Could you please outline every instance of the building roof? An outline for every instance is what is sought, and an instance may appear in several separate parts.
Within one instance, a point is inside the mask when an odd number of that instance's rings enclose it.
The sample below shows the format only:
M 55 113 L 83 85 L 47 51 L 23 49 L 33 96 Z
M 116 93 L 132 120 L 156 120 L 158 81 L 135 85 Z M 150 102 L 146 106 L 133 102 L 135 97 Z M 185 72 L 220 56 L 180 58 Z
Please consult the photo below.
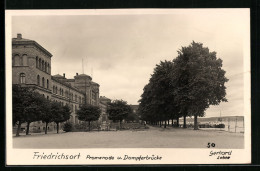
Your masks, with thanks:
M 75 79 L 66 79 L 66 82 L 75 82 Z
M 85 76 L 89 77 L 91 76 L 84 74 L 80 74 L 77 76 L 87 77 Z
M 97 83 L 92 81 L 90 83 L 94 85 L 96 85 L 101 86 Z
M 17 42 L 21 41 L 19 42 L 26 41 L 33 41 L 33 40 L 21 38 L 22 39 L 16 38 L 12 38 L 13 41 L 19 41 Z
M 23 44 L 30 44 L 34 45 L 41 50 L 47 55 L 50 57 L 54 56 L 53 55 L 39 44 L 35 41 L 34 40 L 26 39 L 22 38 L 22 35 L 21 34 L 17 34 L 17 38 L 12 38 L 12 44 L 16 45 Z
M 54 75 L 53 76 L 53 77 L 58 78 L 64 78 L 62 75 L 58 74 Z
M 139 105 L 128 105 L 133 109 L 138 109 L 139 107 Z
M 85 93 L 81 91 L 75 87 L 71 86 L 70 84 L 65 82 L 66 79 L 64 80 L 59 79 L 54 77 L 53 75 L 51 78 L 51 79 L 65 86 L 78 92 L 83 94 Z
M 81 78 L 88 77 L 91 81 L 92 79 L 93 78 L 88 75 L 84 74 L 80 74 L 73 77 L 75 78 L 78 77 L 76 78 L 81 77 Z
M 100 96 L 100 100 L 112 100 L 104 96 Z

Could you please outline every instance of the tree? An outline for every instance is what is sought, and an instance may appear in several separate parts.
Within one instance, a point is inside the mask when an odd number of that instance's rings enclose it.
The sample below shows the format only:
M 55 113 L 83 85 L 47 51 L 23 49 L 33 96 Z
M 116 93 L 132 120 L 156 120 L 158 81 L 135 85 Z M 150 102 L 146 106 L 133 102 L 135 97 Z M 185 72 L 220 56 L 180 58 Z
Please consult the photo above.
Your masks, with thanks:
M 87 121 L 89 126 L 89 132 L 90 130 L 90 124 L 93 120 L 94 121 L 98 120 L 101 114 L 101 111 L 99 107 L 97 106 L 95 106 L 87 104 L 82 104 L 84 105 L 81 105 L 79 109 L 76 114 L 77 114 L 79 120 L 83 121 Z
M 59 133 L 59 123 L 62 119 L 63 120 L 62 112 L 62 108 L 60 104 L 60 103 L 53 101 L 51 103 L 51 107 L 52 121 L 56 123 L 57 127 L 56 125 L 57 129 L 57 133 Z M 47 126 L 46 124 L 46 128 L 47 130 Z
M 53 121 L 56 123 L 57 127 L 57 133 L 59 133 L 59 123 L 64 122 L 70 119 L 71 113 L 70 107 L 67 105 L 63 106 L 62 107 L 60 103 L 56 102 L 52 102 L 52 106 L 51 110 L 52 108 Z
M 149 81 L 148 85 L 145 86 L 144 91 L 139 101 L 140 103 L 139 110 L 143 119 L 148 120 L 153 123 L 157 123 L 159 121 L 161 127 L 163 121 L 165 122 L 164 127 L 166 127 L 166 121 L 175 117 L 176 110 L 175 107 L 176 106 L 173 94 L 171 92 L 174 87 L 172 86 L 170 76 L 174 66 L 172 62 L 170 61 L 161 61 L 160 64 L 157 64 L 151 77 Z
M 170 119 L 171 118 L 175 111 L 174 96 L 170 93 L 174 88 L 170 83 L 170 78 L 171 72 L 173 69 L 173 63 L 170 61 L 161 61 L 160 64 L 157 64 L 154 70 L 154 72 L 150 81 L 152 83 L 153 87 L 153 105 L 157 106 L 156 110 L 157 114 L 161 118 L 160 120 L 164 121 L 164 128 L 166 128 L 166 121 Z
M 44 111 L 43 105 L 43 101 L 46 99 L 43 97 L 32 88 L 27 87 L 23 87 L 20 85 L 13 85 L 12 91 L 13 95 L 12 97 L 13 99 L 13 124 L 17 124 L 18 126 L 16 134 L 16 136 L 19 136 L 19 133 L 21 128 L 21 124 L 25 122 L 27 122 L 27 128 L 26 133 L 28 136 L 29 130 L 29 126 L 31 122 L 35 121 L 40 120 L 40 116 L 39 118 L 41 112 Z
M 36 92 L 32 92 L 31 96 L 30 94 L 31 101 L 29 105 L 29 106 L 26 107 L 24 115 L 26 117 L 24 118 L 27 123 L 26 135 L 30 134 L 29 133 L 30 123 L 33 122 L 41 120 L 41 113 L 46 111 L 46 106 L 47 100 L 40 94 Z
M 28 103 L 28 94 L 31 93 L 29 89 L 22 88 L 21 86 L 17 85 L 13 85 L 12 89 L 13 97 L 12 95 L 13 107 L 13 122 L 14 126 L 16 123 L 18 126 L 16 134 L 16 136 L 19 136 L 19 134 L 21 127 L 21 125 L 24 121 L 25 123 L 24 116 L 24 111 L 26 106 L 24 106 L 24 104 Z
M 132 113 L 132 109 L 131 108 L 127 103 L 126 101 L 120 100 L 115 100 L 110 103 L 108 103 L 108 110 L 107 108 L 108 117 L 109 119 L 115 121 L 119 121 L 120 125 L 120 130 L 121 128 L 121 123 L 123 119 L 127 119 L 125 118 L 129 115 L 128 114 Z
M 137 114 L 132 112 L 130 113 L 129 113 L 127 117 L 124 119 L 128 122 L 132 121 L 132 122 L 140 120 L 139 119 L 139 118 Z
M 48 128 L 48 124 L 53 121 L 53 116 L 51 112 L 51 104 L 52 102 L 46 99 L 45 99 L 42 104 L 43 107 L 44 105 L 44 110 L 40 113 L 40 117 L 41 121 L 45 123 L 45 134 L 47 134 Z
M 63 117 L 63 122 L 68 121 L 70 119 L 71 115 L 71 111 L 69 106 L 67 105 L 66 105 L 62 107 L 63 113 L 62 111 Z
M 209 48 L 203 47 L 203 43 L 197 43 L 193 41 L 188 47 L 182 47 L 178 52 L 178 57 L 173 60 L 174 64 L 174 69 L 171 74 L 172 84 L 175 88 L 173 94 L 176 100 L 180 102 L 180 109 L 184 117 L 184 122 L 186 116 L 194 116 L 194 130 L 198 129 L 197 118 L 199 116 L 204 116 L 206 109 L 211 105 L 217 105 L 221 102 L 225 102 L 228 100 L 225 98 L 226 94 L 226 89 L 225 84 L 228 80 L 225 76 L 225 72 L 222 68 L 222 60 L 216 57 L 216 52 L 209 52 Z

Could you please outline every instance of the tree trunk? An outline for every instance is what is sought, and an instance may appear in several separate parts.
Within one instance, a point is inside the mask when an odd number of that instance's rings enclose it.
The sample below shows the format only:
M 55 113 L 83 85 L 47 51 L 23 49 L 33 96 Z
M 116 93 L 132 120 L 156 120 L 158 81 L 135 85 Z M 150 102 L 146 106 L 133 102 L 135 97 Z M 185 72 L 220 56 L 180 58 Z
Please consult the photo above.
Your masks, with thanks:
M 27 122 L 27 124 L 26 135 L 28 135 L 29 134 L 30 122 Z
M 179 127 L 179 117 L 177 117 L 177 124 L 176 122 L 177 125 L 175 126 Z
M 57 134 L 59 134 L 59 122 L 55 123 L 57 124 Z M 47 127 L 46 128 L 47 130 Z
M 198 124 L 197 119 L 197 115 L 195 115 L 194 118 L 194 130 L 198 130 Z
M 48 123 L 49 122 L 45 122 L 45 134 L 47 134 L 47 133 L 48 129 L 47 131 Z
M 174 125 L 174 123 L 172 118 L 172 128 Z
M 119 126 L 119 130 L 121 130 L 121 121 L 120 119 Z
M 183 128 L 187 128 L 186 123 L 186 116 L 182 116 L 184 117 L 184 121 Z
M 89 129 L 89 133 L 90 131 L 90 121 L 88 121 L 89 125 L 88 123 Z
M 162 124 L 160 120 L 159 122 L 160 126 L 160 128 Z
M 169 125 L 169 118 L 168 120 L 168 127 Z
M 165 120 L 164 128 L 166 128 L 167 122 L 167 120 Z
M 16 131 L 16 136 L 19 136 L 20 131 L 21 127 L 21 123 L 22 124 L 20 120 L 18 123 L 17 133 Z

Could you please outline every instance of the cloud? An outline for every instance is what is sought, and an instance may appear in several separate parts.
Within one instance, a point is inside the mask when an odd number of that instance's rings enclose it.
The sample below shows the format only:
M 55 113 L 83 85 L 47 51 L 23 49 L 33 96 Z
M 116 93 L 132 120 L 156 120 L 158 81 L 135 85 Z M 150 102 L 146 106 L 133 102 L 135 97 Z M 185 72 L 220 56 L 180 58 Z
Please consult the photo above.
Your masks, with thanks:
M 219 106 L 214 106 L 207 110 L 207 116 L 218 116 L 220 107 L 224 115 L 235 114 L 243 115 L 242 109 L 243 97 L 243 36 L 249 33 L 244 24 L 247 19 L 247 13 L 240 10 L 224 10 L 221 12 L 213 10 L 202 10 L 177 12 L 173 14 L 149 15 L 109 15 L 75 16 L 19 16 L 13 17 L 12 33 L 15 38 L 17 33 L 22 33 L 24 38 L 35 40 L 53 54 L 52 61 L 52 75 L 59 73 L 66 73 L 67 78 L 73 78 L 77 72 L 82 74 L 82 59 L 84 59 L 84 72 L 91 75 L 91 68 L 93 68 L 93 81 L 100 83 L 100 95 L 104 95 L 110 98 L 116 98 L 123 99 L 132 104 L 136 104 L 142 93 L 144 85 L 147 84 L 155 66 L 162 60 L 173 60 L 177 55 L 177 50 L 184 46 L 188 46 L 192 41 L 201 42 L 212 51 L 217 51 L 217 56 L 223 60 L 223 69 L 226 70 L 226 76 L 230 79 L 227 85 L 227 97 L 229 102 L 223 103 Z

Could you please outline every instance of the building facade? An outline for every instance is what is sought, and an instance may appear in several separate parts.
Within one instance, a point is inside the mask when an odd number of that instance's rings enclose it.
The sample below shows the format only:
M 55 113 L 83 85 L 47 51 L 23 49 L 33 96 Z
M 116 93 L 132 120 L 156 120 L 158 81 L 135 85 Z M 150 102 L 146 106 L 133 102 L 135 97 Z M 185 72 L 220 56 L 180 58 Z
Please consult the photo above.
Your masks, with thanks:
M 100 84 L 93 82 L 91 77 L 85 74 L 78 74 L 77 72 L 73 79 L 67 79 L 63 73 L 63 76 L 59 75 L 59 74 L 51 76 L 51 64 L 52 54 L 36 42 L 37 41 L 22 38 L 22 34 L 17 34 L 17 38 L 12 38 L 12 84 L 21 84 L 25 86 L 32 87 L 46 98 L 50 100 L 58 102 L 62 105 L 69 105 L 71 109 L 71 116 L 70 121 L 75 124 L 79 123 L 76 113 L 80 106 L 80 105 L 85 103 L 97 106 L 101 106 L 99 99 L 99 90 Z M 47 129 L 55 129 L 55 125 L 51 123 L 49 128 L 45 128 L 41 122 L 39 122 L 32 124 L 33 128 L 40 131 Z M 105 115 L 104 113 L 101 115 Z

